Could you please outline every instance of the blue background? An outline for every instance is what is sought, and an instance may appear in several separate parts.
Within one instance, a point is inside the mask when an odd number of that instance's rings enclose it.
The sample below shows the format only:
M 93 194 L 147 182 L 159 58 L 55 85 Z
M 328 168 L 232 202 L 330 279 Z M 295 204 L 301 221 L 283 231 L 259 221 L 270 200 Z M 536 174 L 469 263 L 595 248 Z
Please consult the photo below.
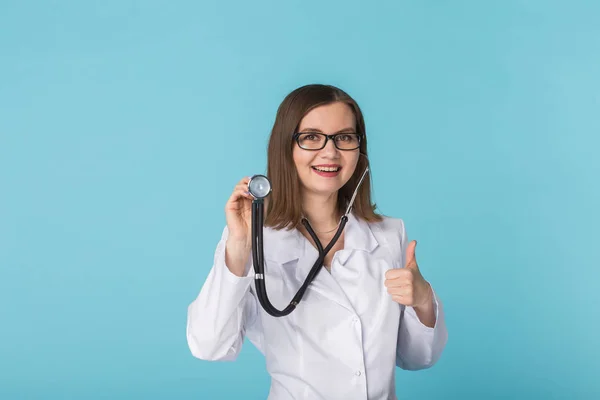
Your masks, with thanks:
M 432 369 L 419 372 L 396 371 L 400 399 L 590 399 L 600 397 L 599 331 L 599 207 L 600 2 L 587 1 L 246 1 L 1 1 L 0 11 L 0 399 L 165 399 L 266 398 L 269 382 L 262 356 L 248 342 L 235 363 L 211 363 L 192 358 L 184 338 L 187 306 L 195 298 L 212 264 L 213 252 L 225 222 L 223 207 L 234 185 L 241 177 L 265 171 L 267 138 L 280 100 L 297 86 L 315 82 L 337 84 L 356 98 L 365 112 L 374 178 L 375 199 L 382 213 L 405 219 L 410 238 L 418 239 L 417 259 L 445 304 L 450 338 L 442 360 Z

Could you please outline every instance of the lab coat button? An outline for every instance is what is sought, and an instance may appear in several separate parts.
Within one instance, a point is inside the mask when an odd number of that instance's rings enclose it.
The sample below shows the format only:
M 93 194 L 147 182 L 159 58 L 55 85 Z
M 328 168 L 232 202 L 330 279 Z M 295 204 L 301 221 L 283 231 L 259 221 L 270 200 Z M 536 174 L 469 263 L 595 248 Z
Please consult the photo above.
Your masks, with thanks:
M 353 323 L 356 323 L 360 320 L 356 317 L 354 317 L 352 320 Z
M 356 371 L 355 375 L 358 376 L 360 376 L 360 371 Z

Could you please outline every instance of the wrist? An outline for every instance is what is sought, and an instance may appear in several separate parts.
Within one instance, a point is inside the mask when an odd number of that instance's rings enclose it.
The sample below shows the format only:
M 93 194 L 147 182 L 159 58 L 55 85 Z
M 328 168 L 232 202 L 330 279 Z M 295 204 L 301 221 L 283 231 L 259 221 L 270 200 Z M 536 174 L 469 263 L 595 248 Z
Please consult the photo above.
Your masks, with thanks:
M 413 308 L 416 310 L 424 310 L 422 311 L 428 310 L 433 308 L 433 292 L 431 286 L 428 282 L 425 282 L 424 295 L 422 301 L 419 303 L 414 305 Z
M 228 237 L 226 240 L 226 246 L 228 250 L 237 251 L 235 252 L 241 251 L 239 252 L 251 251 L 251 241 L 250 241 L 245 238 L 240 238 Z
M 226 243 L 225 256 L 225 263 L 230 272 L 237 276 L 241 277 L 247 275 L 246 266 L 251 250 L 251 245 L 244 240 L 237 240 L 228 238 Z

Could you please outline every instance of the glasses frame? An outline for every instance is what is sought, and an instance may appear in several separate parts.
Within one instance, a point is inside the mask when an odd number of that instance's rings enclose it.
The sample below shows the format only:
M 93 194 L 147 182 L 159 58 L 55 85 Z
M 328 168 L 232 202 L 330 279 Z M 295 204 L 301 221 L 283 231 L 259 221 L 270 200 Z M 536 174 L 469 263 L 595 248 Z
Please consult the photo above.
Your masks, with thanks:
M 297 132 L 293 134 L 293 138 L 301 149 L 308 151 L 318 151 L 322 150 L 326 145 L 330 138 L 333 141 L 334 145 L 338 150 L 343 151 L 353 151 L 359 149 L 362 143 L 362 135 L 358 133 L 354 132 L 344 132 L 333 134 L 326 134 L 318 132 Z M 301 134 L 311 134 L 316 135 L 325 136 L 325 140 L 323 146 L 317 149 L 306 149 L 300 145 L 299 138 Z M 358 147 L 351 149 L 343 149 L 339 148 L 335 139 L 338 135 L 349 135 L 349 134 L 357 136 L 358 140 Z

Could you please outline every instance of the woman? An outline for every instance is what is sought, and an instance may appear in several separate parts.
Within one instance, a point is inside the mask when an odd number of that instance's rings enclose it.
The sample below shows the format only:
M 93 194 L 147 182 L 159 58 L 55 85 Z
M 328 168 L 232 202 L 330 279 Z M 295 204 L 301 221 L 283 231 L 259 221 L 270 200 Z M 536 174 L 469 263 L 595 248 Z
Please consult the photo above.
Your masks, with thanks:
M 408 242 L 403 220 L 377 215 L 370 196 L 370 180 L 368 174 L 360 186 L 343 233 L 324 261 L 324 268 L 310 285 L 302 300 L 292 313 L 283 317 L 273 317 L 264 311 L 257 299 L 251 253 L 251 196 L 247 191 L 248 178 L 241 179 L 225 206 L 227 224 L 215 253 L 214 264 L 198 296 L 188 309 L 187 341 L 193 355 L 203 360 L 234 360 L 246 336 L 264 355 L 271 380 L 269 399 L 395 399 L 395 366 L 409 370 L 428 368 L 438 360 L 447 341 L 447 333 L 441 304 L 419 270 L 415 257 L 415 241 Z M 341 89 L 324 85 L 309 85 L 297 89 L 288 95 L 278 109 L 268 148 L 268 174 L 273 188 L 266 205 L 264 238 L 265 280 L 270 302 L 280 310 L 286 307 L 301 286 L 318 256 L 316 245 L 300 220 L 306 217 L 324 247 L 329 243 L 367 165 L 367 144 L 363 116 L 357 103 Z

